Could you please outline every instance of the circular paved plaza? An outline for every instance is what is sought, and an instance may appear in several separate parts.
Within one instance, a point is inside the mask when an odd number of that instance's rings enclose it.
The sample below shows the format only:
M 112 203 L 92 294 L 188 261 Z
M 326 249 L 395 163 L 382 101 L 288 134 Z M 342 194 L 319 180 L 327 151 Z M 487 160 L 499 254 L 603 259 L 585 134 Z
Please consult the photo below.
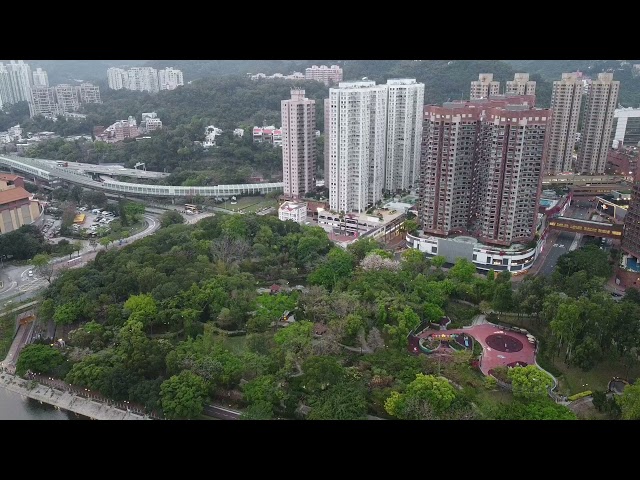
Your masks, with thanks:
M 495 350 L 503 352 L 517 352 L 522 350 L 523 346 L 522 342 L 516 338 L 510 335 L 504 334 L 493 334 L 486 337 L 485 341 L 488 346 Z

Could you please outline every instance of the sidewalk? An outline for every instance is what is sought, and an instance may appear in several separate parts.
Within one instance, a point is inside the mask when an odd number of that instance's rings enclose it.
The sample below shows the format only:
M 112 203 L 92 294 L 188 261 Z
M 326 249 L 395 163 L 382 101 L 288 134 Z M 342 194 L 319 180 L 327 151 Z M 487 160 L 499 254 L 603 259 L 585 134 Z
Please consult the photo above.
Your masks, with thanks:
M 608 280 L 605 284 L 605 289 L 609 290 L 609 291 L 617 293 L 621 295 L 625 295 L 625 289 L 615 283 L 615 279 L 616 277 L 615 272 Z
M 0 293 L 9 288 L 11 284 L 11 281 L 8 276 L 4 273 L 3 269 L 0 269 Z

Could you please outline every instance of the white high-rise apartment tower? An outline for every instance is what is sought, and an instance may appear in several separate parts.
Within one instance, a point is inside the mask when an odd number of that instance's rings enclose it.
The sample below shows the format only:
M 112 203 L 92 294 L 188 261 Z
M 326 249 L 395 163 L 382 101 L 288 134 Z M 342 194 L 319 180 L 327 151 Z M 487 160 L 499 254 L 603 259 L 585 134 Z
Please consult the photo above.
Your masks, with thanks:
M 617 106 L 620 82 L 614 81 L 612 73 L 598 73 L 598 79 L 591 82 L 585 101 L 584 119 L 580 144 L 577 158 L 576 169 L 581 174 L 599 174 L 604 173 L 608 151 L 611 144 L 610 140 L 615 110 Z
M 529 73 L 515 73 L 513 81 L 506 81 L 506 94 L 527 95 L 535 95 L 536 85 L 536 81 L 529 81 Z
M 146 91 L 154 93 L 159 92 L 158 73 L 156 69 L 149 67 L 134 67 L 128 70 L 129 84 L 129 90 Z
M 324 101 L 324 155 L 323 176 L 325 184 L 323 185 L 327 188 L 329 188 L 330 163 L 329 146 L 329 141 L 330 113 L 330 99 L 326 98 Z
M 107 68 L 108 81 L 108 85 L 110 89 L 118 90 L 123 89 L 129 89 L 129 78 L 127 70 L 120 68 L 115 67 Z
M 545 153 L 544 170 L 545 174 L 552 175 L 573 170 L 573 157 L 583 92 L 583 83 L 577 73 L 563 73 L 561 80 L 553 82 L 552 96 L 550 107 L 552 111 L 548 145 Z
M 61 84 L 54 87 L 56 100 L 60 114 L 68 113 L 77 111 L 80 106 L 77 89 L 73 86 L 68 84 Z
M 500 82 L 496 81 L 493 81 L 493 74 L 487 73 L 481 73 L 479 76 L 479 80 L 471 82 L 470 96 L 470 100 L 482 98 L 486 98 L 489 96 L 498 95 L 499 93 Z
M 32 96 L 29 102 L 30 117 L 39 116 L 52 117 L 56 117 L 61 114 L 58 103 L 56 101 L 55 90 L 53 87 L 35 86 L 31 90 L 31 94 Z
M 421 145 L 425 84 L 416 82 L 416 79 L 389 79 L 386 85 L 388 93 L 385 178 L 384 189 L 391 192 L 395 192 L 399 190 L 407 190 L 411 187 L 416 185 L 420 169 L 420 153 Z
M 160 90 L 172 90 L 180 86 L 184 85 L 183 77 L 183 73 L 181 70 L 175 69 L 171 67 L 168 67 L 163 70 L 158 70 L 158 81 Z
M 99 87 L 94 85 L 90 83 L 83 83 L 80 85 L 75 87 L 80 103 L 102 103 L 100 95 Z
M 30 66 L 21 61 L 13 61 L 5 65 L 0 62 L 0 104 L 13 104 L 22 101 L 31 101 L 31 87 L 33 80 Z
M 385 85 L 376 86 L 375 81 L 340 82 L 338 88 L 331 88 L 329 93 L 330 125 L 324 127 L 329 133 L 328 141 L 330 170 L 328 186 L 330 209 L 339 212 L 363 212 L 382 199 L 384 180 L 385 146 L 387 121 L 387 89 Z
M 315 101 L 304 97 L 306 91 L 295 89 L 291 91 L 291 99 L 281 101 L 282 143 L 284 194 L 288 199 L 302 199 L 306 192 L 314 191 L 315 185 L 316 149 L 315 131 L 316 127 L 316 118 Z
M 39 67 L 34 71 L 32 72 L 33 80 L 33 86 L 42 86 L 49 87 L 48 75 L 46 71 Z

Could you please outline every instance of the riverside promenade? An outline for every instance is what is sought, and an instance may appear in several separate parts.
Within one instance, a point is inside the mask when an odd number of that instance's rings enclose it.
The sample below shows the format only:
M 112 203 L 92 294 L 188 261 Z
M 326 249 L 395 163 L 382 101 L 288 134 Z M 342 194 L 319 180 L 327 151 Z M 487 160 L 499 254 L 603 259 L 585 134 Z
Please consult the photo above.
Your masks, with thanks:
M 88 417 L 95 420 L 150 420 L 151 418 L 141 412 L 135 412 L 121 404 L 99 402 L 91 398 L 86 398 L 70 391 L 42 384 L 36 380 L 26 380 L 4 371 L 0 375 L 0 386 L 8 390 L 44 403 Z

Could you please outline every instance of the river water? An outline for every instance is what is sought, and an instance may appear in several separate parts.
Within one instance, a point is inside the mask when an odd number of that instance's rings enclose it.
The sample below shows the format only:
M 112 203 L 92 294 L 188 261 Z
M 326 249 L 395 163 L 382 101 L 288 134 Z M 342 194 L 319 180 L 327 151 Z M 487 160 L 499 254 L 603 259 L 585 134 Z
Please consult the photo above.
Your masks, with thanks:
M 38 401 L 25 397 L 24 398 L 19 394 L 8 390 L 0 386 L 0 420 L 75 420 L 86 419 L 88 418 L 65 410 L 60 410 L 53 406 L 48 404 L 42 404 Z

